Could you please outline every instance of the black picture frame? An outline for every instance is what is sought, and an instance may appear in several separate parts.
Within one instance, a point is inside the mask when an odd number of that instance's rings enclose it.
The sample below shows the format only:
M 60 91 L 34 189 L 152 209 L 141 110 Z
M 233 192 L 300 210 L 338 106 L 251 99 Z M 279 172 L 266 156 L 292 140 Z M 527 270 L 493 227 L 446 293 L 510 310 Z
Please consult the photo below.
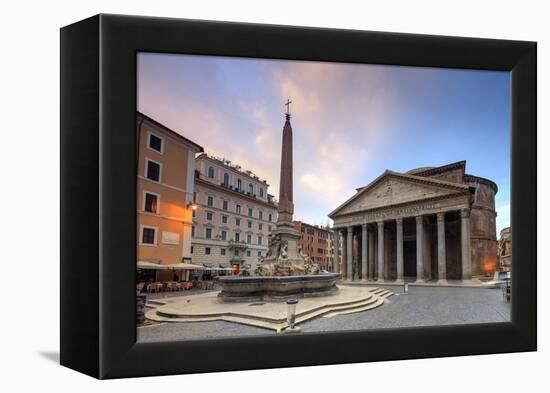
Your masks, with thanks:
M 536 216 L 536 43 L 529 42 L 263 25 L 112 15 L 98 15 L 61 29 L 61 364 L 97 378 L 109 378 L 252 369 L 529 351 L 537 349 Z M 137 51 L 399 65 L 504 70 L 511 71 L 511 220 L 513 227 L 513 251 L 512 322 L 454 326 L 389 329 L 151 343 L 136 343 L 135 301 L 136 221 L 136 55 Z

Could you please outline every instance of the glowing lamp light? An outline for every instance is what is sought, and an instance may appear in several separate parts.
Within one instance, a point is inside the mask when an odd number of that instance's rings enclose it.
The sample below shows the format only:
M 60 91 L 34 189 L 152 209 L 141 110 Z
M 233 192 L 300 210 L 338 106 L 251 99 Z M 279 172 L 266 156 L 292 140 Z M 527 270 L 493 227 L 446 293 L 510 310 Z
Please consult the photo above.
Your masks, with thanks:
M 193 202 L 189 202 L 187 205 L 187 208 L 190 208 L 191 210 L 196 211 L 198 207 L 198 205 L 197 204 Z

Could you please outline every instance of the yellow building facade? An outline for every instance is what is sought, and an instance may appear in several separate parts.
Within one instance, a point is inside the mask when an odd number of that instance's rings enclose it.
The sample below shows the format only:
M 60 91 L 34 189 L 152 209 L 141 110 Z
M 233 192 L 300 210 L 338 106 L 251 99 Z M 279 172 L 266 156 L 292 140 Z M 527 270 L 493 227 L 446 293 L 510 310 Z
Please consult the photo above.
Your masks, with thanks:
M 191 263 L 192 203 L 193 202 L 195 154 L 203 151 L 202 147 L 138 111 L 137 116 L 137 136 L 138 152 L 137 175 L 137 261 L 168 265 L 184 262 Z M 168 280 L 172 279 L 175 271 L 159 270 L 157 279 Z

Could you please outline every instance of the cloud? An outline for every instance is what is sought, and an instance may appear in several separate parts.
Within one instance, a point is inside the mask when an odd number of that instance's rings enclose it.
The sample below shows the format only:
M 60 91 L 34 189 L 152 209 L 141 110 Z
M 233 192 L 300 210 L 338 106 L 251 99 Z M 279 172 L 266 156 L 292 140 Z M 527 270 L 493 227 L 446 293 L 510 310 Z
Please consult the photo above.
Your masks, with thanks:
M 428 166 L 435 158 L 444 162 L 457 147 L 438 149 L 446 139 L 441 135 L 463 135 L 448 127 L 448 117 L 434 116 L 452 96 L 448 86 L 434 75 L 443 73 L 449 81 L 456 80 L 456 70 L 451 79 L 448 71 L 436 71 L 410 67 L 398 67 L 320 62 L 264 60 L 199 56 L 147 54 L 138 56 L 138 109 L 199 144 L 212 154 L 228 159 L 246 169 L 251 170 L 270 184 L 269 192 L 278 197 L 281 137 L 284 120 L 284 102 L 290 97 L 294 143 L 294 197 L 296 217 L 314 223 L 325 221 L 326 215 L 351 196 L 357 187 L 364 186 L 386 169 L 407 170 L 425 159 Z M 498 208 L 497 226 L 509 225 L 509 204 Z M 436 137 L 414 146 L 423 128 L 437 130 Z M 462 120 L 464 112 L 456 112 L 453 104 L 451 113 Z

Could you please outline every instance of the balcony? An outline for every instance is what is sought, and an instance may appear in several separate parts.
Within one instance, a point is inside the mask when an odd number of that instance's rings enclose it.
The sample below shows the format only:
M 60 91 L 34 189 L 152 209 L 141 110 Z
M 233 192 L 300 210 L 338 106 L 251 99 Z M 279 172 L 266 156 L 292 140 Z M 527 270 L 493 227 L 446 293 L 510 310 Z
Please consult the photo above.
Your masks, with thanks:
M 228 241 L 228 247 L 230 250 L 239 249 L 247 249 L 248 247 L 247 243 L 243 241 L 236 241 L 232 239 Z

